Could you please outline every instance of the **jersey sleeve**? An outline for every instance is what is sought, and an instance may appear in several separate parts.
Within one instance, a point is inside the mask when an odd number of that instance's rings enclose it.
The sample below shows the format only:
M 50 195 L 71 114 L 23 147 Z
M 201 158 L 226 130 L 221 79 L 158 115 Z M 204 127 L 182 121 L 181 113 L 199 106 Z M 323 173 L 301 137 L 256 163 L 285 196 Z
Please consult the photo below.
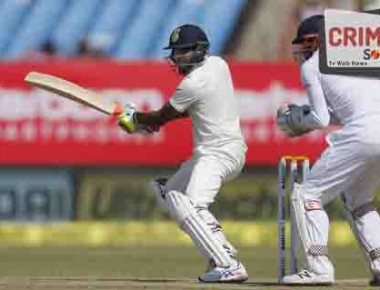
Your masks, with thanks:
M 177 88 L 175 92 L 170 99 L 169 102 L 177 111 L 182 113 L 186 111 L 194 102 L 196 102 L 199 97 L 197 93 L 196 87 L 190 79 L 185 78 L 180 84 Z
M 314 63 L 305 63 L 301 68 L 301 76 L 302 82 L 304 86 L 307 91 L 307 95 L 310 106 L 310 113 L 304 117 L 305 126 L 309 129 L 316 129 L 328 126 L 330 121 L 330 115 L 326 99 L 321 85 L 319 67 Z

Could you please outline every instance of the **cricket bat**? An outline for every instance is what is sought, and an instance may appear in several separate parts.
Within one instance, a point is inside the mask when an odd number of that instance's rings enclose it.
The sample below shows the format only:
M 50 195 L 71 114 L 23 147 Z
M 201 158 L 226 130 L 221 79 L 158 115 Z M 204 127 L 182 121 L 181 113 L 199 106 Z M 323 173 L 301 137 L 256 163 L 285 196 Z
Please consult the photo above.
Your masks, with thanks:
M 108 103 L 103 100 L 102 96 L 98 95 L 93 91 L 80 86 L 74 83 L 58 77 L 52 75 L 35 72 L 29 72 L 24 79 L 25 82 L 31 85 L 50 92 L 54 93 L 63 97 L 74 101 L 90 107 L 103 113 L 112 116 L 118 115 L 122 113 L 123 109 L 121 105 L 116 103 Z

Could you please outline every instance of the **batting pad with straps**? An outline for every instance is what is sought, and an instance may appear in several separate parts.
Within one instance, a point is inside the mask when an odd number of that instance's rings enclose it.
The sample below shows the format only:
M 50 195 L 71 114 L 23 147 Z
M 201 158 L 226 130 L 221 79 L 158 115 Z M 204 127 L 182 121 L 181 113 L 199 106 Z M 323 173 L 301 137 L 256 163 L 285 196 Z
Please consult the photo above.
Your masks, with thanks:
M 208 207 L 204 206 L 196 206 L 195 208 L 197 212 L 200 217 L 206 224 L 210 229 L 213 234 L 220 242 L 226 250 L 231 257 L 235 257 L 237 254 L 237 249 L 229 242 L 224 234 L 222 227 L 219 223 L 218 221 L 208 209 Z
M 218 267 L 230 267 L 234 261 L 223 246 L 223 245 L 215 236 L 205 222 L 199 215 L 190 199 L 179 191 L 171 191 L 165 194 L 165 199 L 171 216 L 179 223 L 181 227 L 191 238 L 196 245 L 201 254 L 208 260 L 213 260 Z

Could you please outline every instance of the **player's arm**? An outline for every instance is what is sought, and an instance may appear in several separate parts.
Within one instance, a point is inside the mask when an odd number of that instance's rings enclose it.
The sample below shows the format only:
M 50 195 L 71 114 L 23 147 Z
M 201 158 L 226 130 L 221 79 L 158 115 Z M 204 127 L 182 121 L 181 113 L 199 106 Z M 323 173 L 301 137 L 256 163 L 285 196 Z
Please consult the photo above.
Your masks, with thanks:
M 325 95 L 323 91 L 320 79 L 319 72 L 315 71 L 309 72 L 306 66 L 302 73 L 303 83 L 307 93 L 307 97 L 309 101 L 310 107 L 310 113 L 306 115 L 304 120 L 304 124 L 308 129 L 313 130 L 323 128 L 328 126 L 330 122 L 330 113 L 329 108 L 327 104 Z
M 158 131 L 161 126 L 172 120 L 177 119 L 184 118 L 188 116 L 187 112 L 179 112 L 168 102 L 159 110 L 147 112 L 140 112 L 136 111 L 133 107 L 127 106 L 124 112 L 118 116 L 119 126 L 129 133 L 133 133 L 138 131 L 147 132 L 153 132 Z
M 279 129 L 287 133 L 291 137 L 298 136 L 316 129 L 319 129 L 328 126 L 330 121 L 330 115 L 325 97 L 320 82 L 318 72 L 312 70 L 308 70 L 303 67 L 302 73 L 302 80 L 307 92 L 309 103 L 309 105 L 300 106 L 293 104 L 288 105 L 285 107 L 281 107 L 277 112 L 277 122 Z
M 147 113 L 141 112 L 136 112 L 136 114 L 135 118 L 137 123 L 142 125 L 151 126 L 161 126 L 175 119 L 178 119 L 187 117 L 188 115 L 186 111 L 182 113 L 177 111 L 170 103 L 171 102 L 166 102 L 162 108 L 160 110 L 148 112 Z
M 196 101 L 198 97 L 193 85 L 189 79 L 185 79 L 176 90 L 168 102 L 166 102 L 160 110 L 148 112 L 148 113 L 132 111 L 129 115 L 127 111 L 121 116 L 119 118 L 119 125 L 128 132 L 131 133 L 138 131 L 140 126 L 144 127 L 152 131 L 156 131 L 166 123 L 176 119 L 187 117 L 188 108 Z

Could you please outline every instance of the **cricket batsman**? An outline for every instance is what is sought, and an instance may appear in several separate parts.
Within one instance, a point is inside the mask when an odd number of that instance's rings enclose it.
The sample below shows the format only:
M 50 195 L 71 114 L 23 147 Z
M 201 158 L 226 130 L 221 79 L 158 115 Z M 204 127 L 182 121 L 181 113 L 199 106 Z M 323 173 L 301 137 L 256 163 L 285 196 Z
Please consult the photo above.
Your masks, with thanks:
M 329 220 L 323 206 L 339 195 L 344 200 L 351 227 L 364 253 L 373 277 L 370 285 L 380 285 L 380 217 L 373 204 L 373 192 L 379 186 L 380 158 L 380 136 L 379 132 L 380 116 L 380 83 L 378 79 L 321 74 L 319 70 L 319 38 L 324 19 L 322 14 L 305 19 L 300 25 L 296 37 L 293 41 L 294 55 L 299 63 L 302 82 L 307 91 L 309 105 L 301 106 L 292 104 L 279 108 L 277 115 L 278 127 L 292 137 L 299 136 L 313 130 L 324 128 L 332 122 L 339 123 L 341 127 L 327 136 L 328 147 L 313 166 L 307 179 L 301 184 L 296 184 L 291 196 L 291 204 L 293 208 L 303 251 L 306 257 L 306 268 L 297 274 L 285 276 L 282 282 L 286 284 L 298 285 L 313 284 L 334 284 L 334 268 L 328 257 L 328 242 Z
M 226 238 L 219 223 L 209 209 L 223 183 L 239 174 L 245 162 L 245 155 L 247 148 L 240 129 L 237 98 L 236 99 L 229 69 L 225 61 L 219 57 L 208 55 L 209 41 L 204 31 L 198 26 L 186 24 L 175 28 L 170 36 L 169 44 L 165 49 L 171 50 L 169 61 L 184 78 L 168 102 L 159 110 L 145 113 L 139 112 L 129 106 L 119 118 L 119 125 L 131 134 L 141 129 L 150 128 L 154 130 L 175 119 L 189 117 L 192 121 L 194 148 L 192 158 L 182 164 L 178 171 L 168 180 L 160 178 L 152 183 L 158 202 L 177 222 L 182 230 L 188 234 L 201 254 L 209 264 L 206 273 L 198 278 L 202 282 L 243 282 L 249 278 L 243 264 L 236 259 L 237 251 Z

